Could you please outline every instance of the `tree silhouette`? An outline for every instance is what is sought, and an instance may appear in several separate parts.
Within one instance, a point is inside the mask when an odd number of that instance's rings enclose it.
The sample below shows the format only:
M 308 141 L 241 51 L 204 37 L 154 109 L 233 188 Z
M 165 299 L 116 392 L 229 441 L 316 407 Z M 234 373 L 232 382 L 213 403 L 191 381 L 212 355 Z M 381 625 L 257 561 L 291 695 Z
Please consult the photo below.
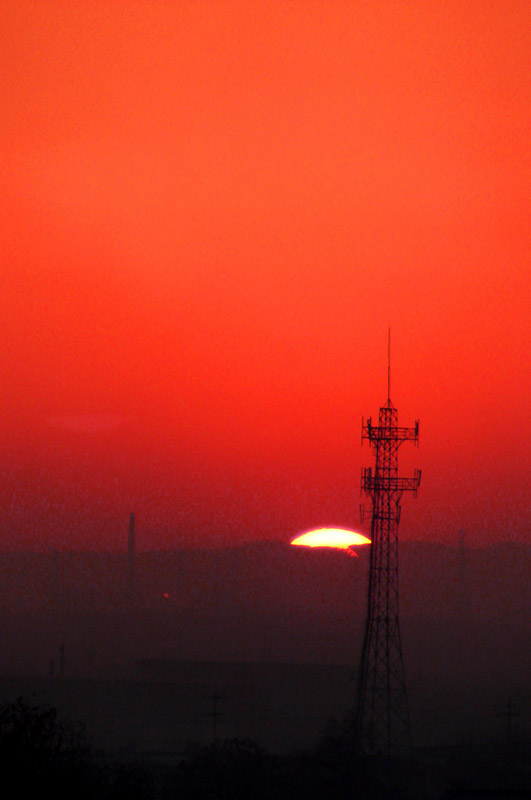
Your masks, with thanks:
M 52 789 L 56 797 L 63 792 L 76 792 L 77 797 L 91 797 L 95 775 L 92 765 L 90 748 L 85 740 L 82 727 L 69 721 L 59 719 L 56 708 L 32 705 L 21 697 L 14 702 L 0 707 L 0 767 L 5 784 L 13 783 L 19 791 L 43 791 L 48 788 Z

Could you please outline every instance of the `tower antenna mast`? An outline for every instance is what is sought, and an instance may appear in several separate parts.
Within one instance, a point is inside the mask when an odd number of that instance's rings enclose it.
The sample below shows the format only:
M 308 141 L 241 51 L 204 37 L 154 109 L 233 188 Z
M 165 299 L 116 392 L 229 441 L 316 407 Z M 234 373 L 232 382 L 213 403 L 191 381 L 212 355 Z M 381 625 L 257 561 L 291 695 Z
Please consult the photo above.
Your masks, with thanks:
M 387 397 L 390 401 L 390 380 L 391 370 L 390 366 L 391 350 L 391 327 L 388 330 L 388 388 Z
M 390 398 L 390 328 L 388 334 L 388 397 L 385 405 L 379 409 L 378 425 L 373 425 L 371 418 L 362 423 L 362 440 L 367 438 L 375 454 L 375 468 L 368 467 L 362 469 L 361 488 L 371 497 L 372 505 L 370 559 L 366 623 L 359 668 L 355 716 L 355 741 L 358 754 L 377 754 L 392 756 L 408 750 L 411 743 L 411 736 L 398 613 L 398 529 L 401 512 L 401 498 L 404 491 L 411 491 L 416 495 L 422 473 L 416 468 L 413 477 L 398 477 L 398 449 L 403 442 L 410 441 L 418 446 L 419 421 L 412 428 L 398 427 L 397 411 Z

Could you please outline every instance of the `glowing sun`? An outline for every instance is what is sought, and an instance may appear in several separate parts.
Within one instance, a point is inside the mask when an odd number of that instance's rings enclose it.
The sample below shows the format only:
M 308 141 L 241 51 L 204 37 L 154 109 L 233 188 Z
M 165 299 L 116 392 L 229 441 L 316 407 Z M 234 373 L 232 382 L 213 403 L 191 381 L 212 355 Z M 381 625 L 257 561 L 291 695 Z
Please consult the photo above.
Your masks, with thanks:
M 357 555 L 351 548 L 355 546 L 370 544 L 370 539 L 363 535 L 353 531 L 337 528 L 321 528 L 306 533 L 297 537 L 291 541 L 292 545 L 312 547 L 330 547 L 342 549 L 348 552 L 349 555 Z

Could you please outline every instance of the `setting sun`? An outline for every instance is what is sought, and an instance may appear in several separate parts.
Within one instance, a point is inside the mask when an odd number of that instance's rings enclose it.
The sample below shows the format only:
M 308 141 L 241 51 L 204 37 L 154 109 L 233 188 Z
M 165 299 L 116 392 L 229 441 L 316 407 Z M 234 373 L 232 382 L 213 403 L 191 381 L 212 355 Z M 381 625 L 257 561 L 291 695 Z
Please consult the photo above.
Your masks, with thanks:
M 355 546 L 370 544 L 370 539 L 363 535 L 353 531 L 337 528 L 321 528 L 306 533 L 297 537 L 291 541 L 292 545 L 311 547 L 329 547 L 342 549 L 346 550 L 350 554 L 356 555 L 352 549 Z

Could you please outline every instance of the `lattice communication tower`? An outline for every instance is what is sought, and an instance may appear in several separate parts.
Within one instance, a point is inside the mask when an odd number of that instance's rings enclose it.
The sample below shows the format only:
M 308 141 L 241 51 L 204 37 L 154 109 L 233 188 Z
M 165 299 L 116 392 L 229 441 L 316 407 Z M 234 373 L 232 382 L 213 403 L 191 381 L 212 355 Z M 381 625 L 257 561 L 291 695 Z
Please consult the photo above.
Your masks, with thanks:
M 398 543 L 398 530 L 401 512 L 401 498 L 404 491 L 416 493 L 420 483 L 421 473 L 417 468 L 411 478 L 398 476 L 398 451 L 401 444 L 410 440 L 418 447 L 419 421 L 412 428 L 398 427 L 397 411 L 390 399 L 390 359 L 388 365 L 388 395 L 386 403 L 379 411 L 378 425 L 374 425 L 370 418 L 362 423 L 362 441 L 367 439 L 375 453 L 375 468 L 362 468 L 361 489 L 371 496 L 372 505 L 370 563 L 366 625 L 359 669 L 355 723 L 356 750 L 360 754 L 376 754 L 392 756 L 407 752 L 411 744 L 411 735 L 399 624 Z

